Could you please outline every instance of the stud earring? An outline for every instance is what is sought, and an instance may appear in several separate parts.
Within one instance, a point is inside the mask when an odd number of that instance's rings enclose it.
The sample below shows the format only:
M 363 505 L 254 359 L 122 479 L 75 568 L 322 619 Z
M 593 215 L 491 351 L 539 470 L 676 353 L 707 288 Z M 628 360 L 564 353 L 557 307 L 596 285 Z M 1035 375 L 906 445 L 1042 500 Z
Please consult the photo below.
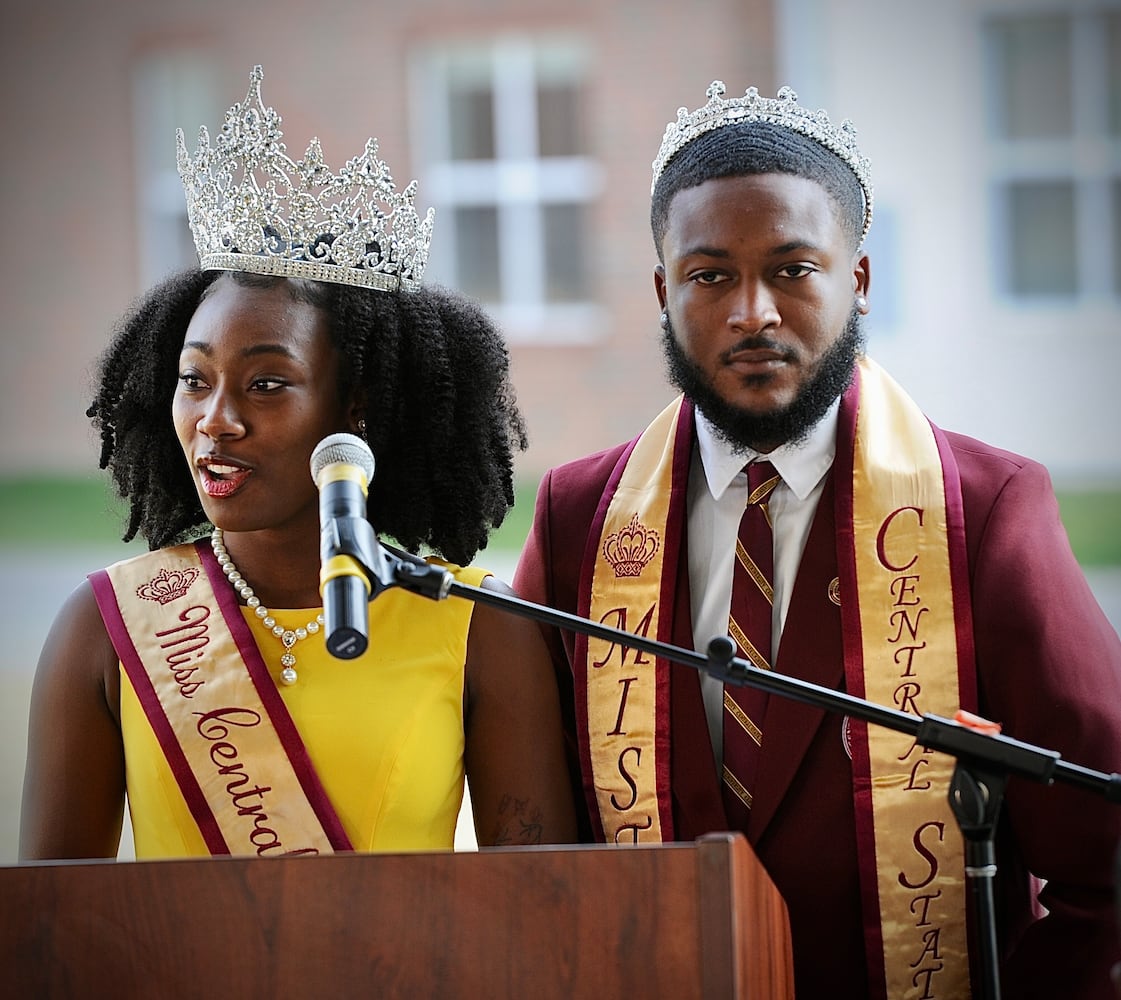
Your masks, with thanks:
M 856 295 L 855 302 L 858 308 L 863 310 L 867 308 L 868 304 L 867 298 L 863 295 Z
M 659 322 L 662 329 L 668 329 L 669 323 L 668 311 L 662 311 Z
M 364 418 L 360 418 L 357 422 L 357 428 L 359 436 L 361 437 L 363 441 L 367 441 L 366 421 Z

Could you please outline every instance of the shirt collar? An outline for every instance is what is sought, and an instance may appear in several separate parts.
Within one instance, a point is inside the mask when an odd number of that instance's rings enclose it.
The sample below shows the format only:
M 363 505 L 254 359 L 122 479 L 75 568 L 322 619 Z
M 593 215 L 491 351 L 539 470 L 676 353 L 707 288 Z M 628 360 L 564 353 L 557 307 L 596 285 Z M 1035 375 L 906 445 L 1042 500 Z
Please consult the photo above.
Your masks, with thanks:
M 801 500 L 806 499 L 828 471 L 835 457 L 837 416 L 840 402 L 838 397 L 804 440 L 794 444 L 784 444 L 765 456 L 749 448 L 735 448 L 724 440 L 700 410 L 694 410 L 698 449 L 708 486 L 714 499 L 719 500 L 748 462 L 761 458 L 771 462 L 787 487 Z

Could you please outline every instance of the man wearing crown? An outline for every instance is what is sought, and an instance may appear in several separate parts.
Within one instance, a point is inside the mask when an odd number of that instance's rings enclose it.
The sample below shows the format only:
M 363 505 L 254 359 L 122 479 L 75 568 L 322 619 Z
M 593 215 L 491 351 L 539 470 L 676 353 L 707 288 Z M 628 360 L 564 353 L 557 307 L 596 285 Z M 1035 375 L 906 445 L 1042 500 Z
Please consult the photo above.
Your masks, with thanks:
M 1105 773 L 1121 770 L 1121 642 L 1097 604 L 1069 548 L 1047 473 L 1038 463 L 931 425 L 898 385 L 864 353 L 861 321 L 869 309 L 870 263 L 862 244 L 872 220 L 872 184 L 852 126 L 800 106 L 792 91 L 725 100 L 718 81 L 704 106 L 670 123 L 654 166 L 651 219 L 658 258 L 654 278 L 670 380 L 681 392 L 637 439 L 548 472 L 514 583 L 523 597 L 691 650 L 730 633 L 740 656 L 760 666 L 919 716 L 976 714 L 1004 725 L 1004 734 Z M 970 901 L 962 833 L 947 796 L 955 761 L 900 734 L 593 639 L 547 630 L 566 706 L 571 768 L 584 805 L 583 837 L 615 844 L 689 840 L 714 830 L 743 831 L 788 905 L 798 997 L 955 998 L 981 995 L 989 978 Z M 996 832 L 995 928 L 1005 997 L 1112 997 L 1108 970 L 1118 958 L 1111 910 L 1111 857 L 1121 838 L 1121 808 L 1090 792 L 1011 779 Z

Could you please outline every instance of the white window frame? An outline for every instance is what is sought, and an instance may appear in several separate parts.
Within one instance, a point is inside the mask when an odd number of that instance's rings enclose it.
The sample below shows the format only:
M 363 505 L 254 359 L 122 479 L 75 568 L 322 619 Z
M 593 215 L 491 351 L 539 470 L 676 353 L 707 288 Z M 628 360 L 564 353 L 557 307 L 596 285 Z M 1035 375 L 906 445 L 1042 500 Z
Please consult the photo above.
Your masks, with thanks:
M 998 108 L 990 107 L 990 120 L 995 125 L 987 134 L 990 183 L 993 207 L 994 249 L 998 266 L 993 269 L 1000 297 L 1015 304 L 1042 305 L 1050 302 L 1083 305 L 1113 303 L 1121 294 L 1114 282 L 1114 259 L 1121 251 L 1121 236 L 1112 232 L 1110 186 L 1121 179 L 1121 138 L 1107 133 L 1107 56 L 1103 16 L 1121 9 L 1120 3 L 1099 0 L 1075 5 L 1044 3 L 1007 8 L 993 7 L 985 21 L 986 30 L 995 23 L 1040 16 L 1063 16 L 1071 25 L 1072 127 L 1069 135 L 1052 138 L 1006 138 L 1000 134 Z M 1061 181 L 1074 185 L 1075 288 L 1072 294 L 1030 294 L 1013 291 L 1009 269 L 1011 221 L 1008 215 L 1007 195 L 1010 184 L 1028 181 Z M 999 94 L 998 65 L 993 39 L 986 37 L 986 68 L 989 94 Z
M 484 303 L 512 341 L 586 342 L 603 335 L 603 311 L 590 296 L 588 302 L 547 302 L 543 208 L 554 203 L 578 203 L 588 209 L 588 226 L 592 225 L 591 209 L 602 188 L 602 168 L 590 155 L 540 158 L 537 151 L 536 60 L 541 46 L 562 45 L 570 48 L 574 74 L 586 74 L 588 55 L 580 40 L 551 37 L 540 41 L 526 34 L 504 34 L 480 43 L 466 43 L 482 49 L 488 58 L 493 101 L 495 156 L 494 160 L 451 160 L 447 63 L 462 47 L 456 43 L 433 45 L 418 53 L 412 64 L 412 132 L 421 186 L 420 200 L 435 207 L 437 217 L 432 256 L 426 278 L 453 285 L 456 272 L 456 208 L 471 206 L 492 207 L 497 211 L 500 301 Z

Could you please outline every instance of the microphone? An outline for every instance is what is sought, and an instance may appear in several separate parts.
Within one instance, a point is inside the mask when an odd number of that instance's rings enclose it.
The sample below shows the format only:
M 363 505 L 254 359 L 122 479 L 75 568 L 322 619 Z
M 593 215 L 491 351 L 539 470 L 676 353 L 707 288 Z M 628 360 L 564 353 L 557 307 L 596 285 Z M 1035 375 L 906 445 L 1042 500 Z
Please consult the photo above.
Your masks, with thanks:
M 321 556 L 320 591 L 323 601 L 327 651 L 337 658 L 350 659 L 362 655 L 367 648 L 371 584 L 366 572 L 353 555 L 362 553 L 359 537 L 374 535 L 366 519 L 366 502 L 375 464 L 372 452 L 364 441 L 352 434 L 337 433 L 324 438 L 313 451 L 310 462 L 311 474 L 320 494 Z

